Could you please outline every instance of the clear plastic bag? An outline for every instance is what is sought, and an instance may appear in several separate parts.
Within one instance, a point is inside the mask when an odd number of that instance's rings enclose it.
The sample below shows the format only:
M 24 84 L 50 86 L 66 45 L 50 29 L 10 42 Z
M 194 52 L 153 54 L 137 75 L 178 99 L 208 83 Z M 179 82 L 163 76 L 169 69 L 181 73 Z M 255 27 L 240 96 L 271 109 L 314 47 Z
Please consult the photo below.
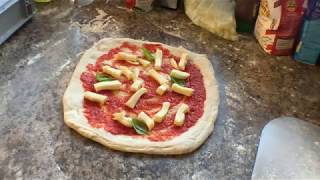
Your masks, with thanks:
M 236 23 L 234 15 L 235 2 L 232 0 L 200 0 L 202 1 L 196 0 L 185 0 L 185 10 L 188 17 L 192 20 L 194 24 L 198 25 L 217 35 L 229 40 L 237 40 L 238 38 L 236 31 Z

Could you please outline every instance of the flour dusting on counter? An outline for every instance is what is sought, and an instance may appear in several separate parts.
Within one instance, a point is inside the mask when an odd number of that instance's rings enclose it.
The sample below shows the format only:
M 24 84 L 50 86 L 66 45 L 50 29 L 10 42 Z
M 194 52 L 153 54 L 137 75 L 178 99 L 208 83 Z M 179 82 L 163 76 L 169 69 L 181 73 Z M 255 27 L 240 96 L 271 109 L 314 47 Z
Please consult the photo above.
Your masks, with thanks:
M 73 24 L 78 26 L 80 27 L 82 32 L 86 32 L 97 33 L 105 32 L 109 29 L 111 29 L 115 31 L 118 31 L 120 27 L 119 28 L 119 23 L 117 22 L 113 16 L 109 15 L 104 11 L 98 8 L 96 8 L 96 12 L 99 14 L 94 17 L 96 18 L 91 19 L 88 23 L 84 23 L 82 24 L 78 22 L 74 22 Z

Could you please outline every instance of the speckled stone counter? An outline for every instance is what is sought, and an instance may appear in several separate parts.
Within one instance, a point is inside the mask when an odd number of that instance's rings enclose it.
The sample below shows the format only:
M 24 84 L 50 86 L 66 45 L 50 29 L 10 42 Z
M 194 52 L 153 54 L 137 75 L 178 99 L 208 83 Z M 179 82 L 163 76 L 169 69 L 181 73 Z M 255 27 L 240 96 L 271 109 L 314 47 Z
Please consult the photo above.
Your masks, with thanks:
M 250 179 L 255 159 L 260 134 L 264 125 L 274 118 L 282 116 L 291 116 L 301 118 L 316 124 L 320 124 L 320 67 L 301 64 L 286 57 L 273 57 L 265 54 L 252 36 L 240 36 L 239 42 L 232 42 L 221 39 L 192 24 L 182 11 L 167 10 L 158 8 L 148 13 L 137 11 L 129 13 L 114 2 L 106 4 L 105 0 L 82 6 L 65 1 L 56 0 L 51 4 L 38 5 L 38 11 L 35 17 L 0 47 L 0 179 L 201 179 Z M 117 152 L 82 137 L 63 124 L 62 96 L 72 73 L 83 52 L 95 42 L 104 37 L 125 37 L 160 42 L 175 46 L 183 46 L 193 51 L 207 54 L 214 67 L 219 86 L 221 100 L 218 117 L 212 134 L 201 148 L 191 154 L 180 156 L 155 156 Z

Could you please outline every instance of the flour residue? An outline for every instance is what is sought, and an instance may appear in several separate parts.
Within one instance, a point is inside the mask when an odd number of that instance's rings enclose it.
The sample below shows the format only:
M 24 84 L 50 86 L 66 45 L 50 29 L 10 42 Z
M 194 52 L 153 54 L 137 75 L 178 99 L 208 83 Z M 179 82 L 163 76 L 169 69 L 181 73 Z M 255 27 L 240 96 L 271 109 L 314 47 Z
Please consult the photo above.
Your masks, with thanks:
M 39 61 L 42 56 L 39 52 L 38 54 L 34 55 L 36 56 L 30 57 L 26 60 L 29 60 L 27 61 L 27 65 L 30 65 L 38 61 L 38 59 Z
M 39 12 L 41 16 L 42 15 L 47 16 L 58 12 L 58 8 L 56 7 L 52 8 L 49 8 L 45 10 L 42 10 Z
M 65 68 L 71 63 L 71 60 L 69 59 L 67 59 L 65 63 L 60 66 L 57 70 L 55 74 L 57 76 L 59 76 L 64 69 Z
M 159 24 L 155 24 L 157 23 L 152 19 L 148 20 L 155 26 L 160 29 L 166 34 L 182 39 L 187 39 L 180 33 L 182 32 L 180 26 L 181 28 L 181 23 L 179 21 L 175 20 L 170 20 L 168 24 L 164 26 Z
M 0 86 L 0 116 L 6 114 L 8 109 L 8 92 L 6 91 L 6 87 L 7 87 L 5 84 L 4 86 Z M 0 162 L 1 160 L 2 155 L 0 152 Z M 10 80 L 6 83 L 9 84 Z
M 42 41 L 36 44 L 33 44 L 32 47 L 33 48 L 35 49 L 43 47 L 50 43 L 50 40 L 45 40 L 47 41 Z
M 61 39 L 57 41 L 52 45 L 53 47 L 58 45 L 66 41 L 66 38 L 62 38 L 64 39 Z
M 96 33 L 105 32 L 115 32 L 119 30 L 119 25 L 118 23 L 113 16 L 109 15 L 104 11 L 98 8 L 96 8 L 98 15 L 94 16 L 96 17 L 94 18 L 87 23 L 83 24 L 81 24 L 78 22 L 74 22 L 75 25 L 80 26 L 82 32 L 92 32 Z
M 246 150 L 246 148 L 242 145 L 241 144 L 236 146 L 237 151 L 241 153 L 241 152 L 245 152 Z
M 61 19 L 66 17 L 70 15 L 72 11 L 71 7 L 70 9 L 67 9 L 59 13 L 55 16 L 54 15 L 54 19 Z
M 32 55 L 29 57 L 28 57 L 24 60 L 18 63 L 17 66 L 22 66 L 26 63 L 28 66 L 33 64 L 37 62 L 43 57 L 42 53 L 37 53 L 39 54 Z M 39 48 L 46 45 L 50 43 L 50 41 L 45 41 L 34 45 L 34 48 Z M 62 38 L 64 39 L 61 39 L 57 41 L 49 47 L 54 47 L 59 45 L 65 41 L 66 41 L 66 38 Z

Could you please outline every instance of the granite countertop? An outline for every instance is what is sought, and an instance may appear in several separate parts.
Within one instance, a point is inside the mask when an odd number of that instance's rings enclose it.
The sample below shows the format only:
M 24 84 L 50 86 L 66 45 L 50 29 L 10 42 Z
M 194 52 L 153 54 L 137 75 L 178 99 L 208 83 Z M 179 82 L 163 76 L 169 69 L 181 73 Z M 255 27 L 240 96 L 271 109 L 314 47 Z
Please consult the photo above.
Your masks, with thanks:
M 273 57 L 265 54 L 252 36 L 241 35 L 238 42 L 226 41 L 192 24 L 182 11 L 175 11 L 158 8 L 148 13 L 136 11 L 130 13 L 117 6 L 115 1 L 110 2 L 102 0 L 84 6 L 73 4 L 66 0 L 56 0 L 49 4 L 38 5 L 38 11 L 35 17 L 0 47 L 0 179 L 170 179 L 250 179 L 262 128 L 272 119 L 282 116 L 291 116 L 304 119 L 315 124 L 320 124 L 320 68 L 296 62 L 287 57 Z M 183 46 L 193 51 L 207 54 L 213 65 L 219 85 L 221 103 L 214 131 L 202 147 L 193 153 L 180 156 L 154 156 L 139 154 L 124 153 L 108 149 L 97 143 L 82 137 L 66 126 L 63 122 L 62 97 L 72 73 L 84 50 L 88 49 L 95 42 L 104 37 L 125 37 L 160 42 L 175 46 Z

